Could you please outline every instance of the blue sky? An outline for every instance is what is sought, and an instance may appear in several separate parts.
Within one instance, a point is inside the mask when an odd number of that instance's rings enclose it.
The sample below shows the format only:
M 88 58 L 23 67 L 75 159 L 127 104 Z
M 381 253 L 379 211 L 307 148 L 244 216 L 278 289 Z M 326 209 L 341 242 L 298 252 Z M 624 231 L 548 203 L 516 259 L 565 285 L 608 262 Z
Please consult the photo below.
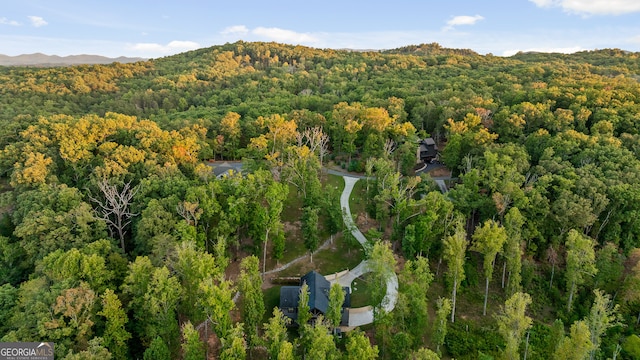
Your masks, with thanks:
M 409 0 L 378 1 L 326 0 L 321 2 L 283 1 L 184 0 L 178 1 L 151 0 L 105 1 L 71 0 L 5 0 L 0 8 L 0 54 L 13 55 L 39 52 L 52 55 L 93 54 L 109 56 L 135 56 L 156 58 L 198 48 L 242 40 L 249 41 L 274 41 L 322 48 L 387 49 L 413 44 L 437 42 L 446 47 L 469 48 L 483 54 L 510 55 L 518 51 L 549 51 L 564 52 L 608 48 L 640 51 L 640 0 L 451 0 L 443 1 Z

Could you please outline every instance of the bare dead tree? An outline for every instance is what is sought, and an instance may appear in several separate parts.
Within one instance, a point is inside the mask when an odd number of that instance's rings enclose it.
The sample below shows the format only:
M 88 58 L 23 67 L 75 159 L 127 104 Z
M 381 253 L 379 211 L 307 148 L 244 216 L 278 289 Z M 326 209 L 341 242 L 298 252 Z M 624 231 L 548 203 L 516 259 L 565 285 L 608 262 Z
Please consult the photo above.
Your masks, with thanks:
M 305 134 L 304 133 L 309 130 L 305 130 L 305 132 L 299 132 L 296 133 L 296 142 L 298 147 L 301 147 L 306 144 Z
M 108 225 L 109 230 L 112 237 L 116 234 L 119 238 L 122 250 L 125 251 L 125 244 L 124 240 L 127 226 L 131 223 L 131 218 L 139 214 L 130 212 L 130 207 L 132 199 L 139 190 L 139 186 L 132 187 L 130 182 L 124 184 L 120 191 L 116 185 L 111 185 L 107 179 L 104 178 L 96 184 L 102 193 L 104 199 L 100 199 L 89 194 L 89 198 L 98 206 L 95 210 L 98 217 L 104 220 Z
M 199 202 L 197 201 L 194 203 L 186 201 L 178 203 L 176 207 L 177 213 L 190 225 L 197 227 L 199 219 L 203 212 L 203 209 L 199 208 Z
M 329 136 L 324 132 L 322 127 L 314 127 L 306 130 L 299 134 L 298 138 L 297 138 L 299 146 L 307 145 L 311 151 L 311 152 L 318 153 L 321 166 L 322 166 L 324 157 L 328 152 Z
M 464 174 L 469 173 L 473 167 L 473 157 L 471 154 L 467 154 L 463 159 L 464 166 L 463 170 Z
M 387 139 L 384 145 L 384 152 L 388 155 L 390 156 L 396 148 L 396 142 L 391 139 Z
M 319 148 L 318 148 L 320 160 L 320 165 L 323 166 L 323 160 L 326 155 L 328 155 L 329 151 L 329 136 L 325 133 L 324 132 L 320 140 Z

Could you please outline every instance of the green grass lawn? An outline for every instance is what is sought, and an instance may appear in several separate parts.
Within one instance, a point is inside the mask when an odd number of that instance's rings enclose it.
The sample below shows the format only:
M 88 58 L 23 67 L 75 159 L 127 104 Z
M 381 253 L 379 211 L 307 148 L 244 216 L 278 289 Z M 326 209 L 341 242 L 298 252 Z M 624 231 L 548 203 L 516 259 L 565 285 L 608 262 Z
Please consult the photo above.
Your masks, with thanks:
M 366 212 L 366 179 L 359 179 L 355 184 L 349 200 L 349 204 L 350 208 L 352 214 L 358 214 Z
M 324 275 L 325 275 L 353 268 L 359 264 L 364 258 L 364 253 L 360 245 L 351 247 L 343 241 L 342 236 L 334 238 L 334 243 L 327 248 L 320 251 L 313 257 L 313 262 L 310 262 L 309 259 L 304 259 L 277 274 L 279 276 L 301 276 L 314 269 Z
M 298 195 L 297 188 L 292 185 L 288 185 L 289 190 L 287 198 L 284 202 L 283 211 L 282 209 L 281 218 L 284 219 L 299 219 L 300 217 L 302 206 L 302 198 Z
M 280 259 L 279 264 L 285 264 L 298 257 L 304 255 L 307 251 L 302 240 L 303 239 L 292 239 L 286 238 L 286 244 L 282 259 Z M 272 259 L 267 259 L 267 267 L 272 268 L 276 267 L 276 263 L 274 259 L 270 258 Z M 269 255 L 266 256 L 269 257 Z
M 342 176 L 335 175 L 331 174 L 326 174 L 321 177 L 325 186 L 332 186 L 337 189 L 340 193 L 343 191 L 344 187 L 344 181 L 342 177 Z
M 263 320 L 263 323 L 266 323 L 272 316 L 273 308 L 279 306 L 280 290 L 281 286 L 274 286 L 263 291 L 264 297 L 265 312 Z
M 286 245 L 282 259 L 280 259 L 279 264 L 285 264 L 298 257 L 305 255 L 308 251 L 304 245 L 304 241 L 298 231 L 287 231 L 286 238 Z M 294 222 L 299 221 L 301 214 L 302 200 L 299 196 L 295 187 L 290 184 L 288 197 L 285 201 L 282 213 L 281 218 L 288 222 Z M 344 188 L 344 182 L 341 176 L 329 174 L 322 174 L 321 179 L 325 188 L 333 187 L 340 195 Z M 323 218 L 321 218 L 319 231 L 320 245 L 330 237 L 330 234 L 325 230 Z M 267 269 L 272 269 L 276 267 L 276 261 L 267 253 Z
M 334 239 L 334 246 L 332 246 L 319 252 L 314 257 L 314 262 L 322 263 L 322 269 L 324 275 L 337 272 L 347 269 L 351 269 L 357 266 L 364 258 L 364 252 L 359 244 L 350 246 L 340 237 Z
M 369 275 L 371 274 L 363 274 L 362 276 L 355 279 L 352 284 L 351 307 L 355 308 L 360 307 L 371 305 L 371 306 L 376 305 L 371 302 L 371 285 Z

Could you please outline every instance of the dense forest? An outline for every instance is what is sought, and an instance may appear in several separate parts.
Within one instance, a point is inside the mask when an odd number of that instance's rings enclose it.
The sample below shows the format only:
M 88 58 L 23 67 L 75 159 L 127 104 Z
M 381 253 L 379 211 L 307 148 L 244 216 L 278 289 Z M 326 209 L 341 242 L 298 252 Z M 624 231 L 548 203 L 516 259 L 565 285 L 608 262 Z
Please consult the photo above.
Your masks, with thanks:
M 640 359 L 640 133 L 640 54 L 613 49 L 563 54 L 520 53 L 508 58 L 426 44 L 379 52 L 336 51 L 268 43 L 238 42 L 137 63 L 46 68 L 0 67 L 0 341 L 55 341 L 56 357 L 62 359 L 573 359 Z M 269 272 L 306 254 L 296 265 L 275 273 L 280 277 L 299 277 L 312 268 L 325 275 L 351 268 L 365 258 L 375 265 L 353 290 L 352 299 L 374 307 L 374 323 L 340 334 L 336 330 L 344 295 L 332 289 L 327 317 L 312 320 L 302 300 L 296 325 L 277 308 L 279 286 Z M 417 172 L 417 141 L 432 136 L 441 150 L 434 172 Z M 342 173 L 362 176 L 351 195 L 351 214 L 344 214 L 340 204 Z M 397 274 L 399 285 L 394 311 L 384 311 L 385 276 Z M 211 166 L 242 160 L 242 171 L 216 178 Z M 363 250 L 342 217 L 352 215 L 369 242 Z M 432 178 L 444 180 L 449 190 L 443 193 Z

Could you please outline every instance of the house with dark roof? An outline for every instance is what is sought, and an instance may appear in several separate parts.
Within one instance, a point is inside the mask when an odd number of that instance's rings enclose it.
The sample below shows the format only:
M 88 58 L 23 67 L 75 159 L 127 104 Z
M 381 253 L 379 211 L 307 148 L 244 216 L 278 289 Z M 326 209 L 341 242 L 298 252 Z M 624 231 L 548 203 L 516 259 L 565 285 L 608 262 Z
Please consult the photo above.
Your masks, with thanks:
M 418 163 L 422 162 L 426 163 L 430 163 L 437 158 L 438 154 L 438 148 L 433 138 L 425 138 L 427 139 L 422 139 L 418 141 L 417 158 Z
M 301 286 L 306 283 L 309 289 L 309 306 L 312 317 L 311 321 L 315 320 L 318 316 L 326 314 L 329 304 L 329 295 L 331 284 L 324 276 L 315 271 L 311 271 L 300 278 L 300 286 L 282 286 L 280 290 L 280 303 L 279 307 L 284 315 L 292 319 L 292 323 L 297 325 L 296 321 L 298 316 L 298 308 Z M 345 294 L 345 300 L 342 307 L 342 316 L 341 325 L 348 325 L 348 308 L 350 308 L 350 289 L 347 287 L 343 287 Z
M 212 169 L 214 176 L 218 179 L 224 178 L 232 175 L 233 174 L 237 174 L 242 173 L 242 162 L 235 161 L 213 162 L 210 161 L 208 164 Z

